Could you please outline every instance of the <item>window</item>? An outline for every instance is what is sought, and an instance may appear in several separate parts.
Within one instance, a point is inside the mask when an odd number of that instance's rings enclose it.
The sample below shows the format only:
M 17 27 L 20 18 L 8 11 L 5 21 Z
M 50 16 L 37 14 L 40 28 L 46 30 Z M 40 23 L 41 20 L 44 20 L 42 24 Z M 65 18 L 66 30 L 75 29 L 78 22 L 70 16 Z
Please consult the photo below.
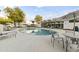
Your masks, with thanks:
M 70 23 L 74 22 L 74 20 L 69 20 Z M 75 20 L 75 22 L 79 22 L 79 20 Z

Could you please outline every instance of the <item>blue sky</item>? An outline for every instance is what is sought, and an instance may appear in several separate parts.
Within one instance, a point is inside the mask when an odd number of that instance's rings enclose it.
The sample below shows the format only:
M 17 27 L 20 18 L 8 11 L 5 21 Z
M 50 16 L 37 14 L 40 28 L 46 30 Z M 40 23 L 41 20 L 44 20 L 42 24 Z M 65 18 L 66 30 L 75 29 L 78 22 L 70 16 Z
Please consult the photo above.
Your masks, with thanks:
M 40 15 L 43 16 L 43 19 L 52 19 L 53 18 L 62 16 L 70 12 L 77 10 L 79 10 L 79 6 L 44 6 L 40 7 L 36 6 L 19 6 L 25 13 L 26 15 L 26 19 L 29 20 L 34 20 L 34 18 L 36 15 Z M 3 9 L 5 7 L 1 6 L 0 9 Z
M 26 12 L 27 18 L 27 19 L 32 20 L 34 19 L 35 15 L 42 15 L 43 17 L 43 19 L 48 19 L 52 18 L 59 17 L 73 11 L 78 10 L 79 10 L 79 6 L 47 6 L 43 7 L 31 6 L 22 6 L 21 9 L 24 10 L 25 14 Z

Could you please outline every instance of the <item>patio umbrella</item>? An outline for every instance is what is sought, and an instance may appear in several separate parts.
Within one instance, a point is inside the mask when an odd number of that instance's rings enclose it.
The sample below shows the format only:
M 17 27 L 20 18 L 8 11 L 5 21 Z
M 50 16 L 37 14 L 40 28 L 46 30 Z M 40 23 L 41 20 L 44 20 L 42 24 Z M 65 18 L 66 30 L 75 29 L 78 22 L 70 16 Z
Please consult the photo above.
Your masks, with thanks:
M 76 15 L 74 11 L 73 13 L 69 13 L 72 15 L 74 23 L 73 21 L 74 25 L 72 26 L 74 27 L 73 31 L 73 35 L 75 35 L 75 27 Z M 64 19 L 68 19 L 68 16 L 67 18 L 68 15 L 66 15 L 62 18 Z
M 75 35 L 75 26 L 76 16 L 74 12 L 71 14 L 73 14 L 74 22 L 74 27 L 73 25 L 74 29 L 73 28 L 74 32 L 73 34 Z

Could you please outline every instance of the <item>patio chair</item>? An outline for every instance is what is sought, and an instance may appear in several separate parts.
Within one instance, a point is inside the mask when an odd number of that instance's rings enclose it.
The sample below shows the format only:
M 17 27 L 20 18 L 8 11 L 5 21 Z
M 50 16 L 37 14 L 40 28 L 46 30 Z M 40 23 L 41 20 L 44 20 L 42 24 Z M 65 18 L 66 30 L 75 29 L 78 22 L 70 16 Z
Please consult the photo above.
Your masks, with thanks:
M 16 37 L 17 32 L 15 31 L 10 31 L 7 35 L 9 38 L 13 37 L 17 38 Z
M 0 40 L 8 38 L 7 33 L 1 33 L 0 38 Z
M 68 39 L 68 50 L 71 49 L 71 50 L 75 49 L 75 52 L 78 48 L 79 51 L 79 39 L 74 38 L 70 37 Z M 73 31 L 66 30 L 68 31 L 65 32 L 69 34 L 67 35 L 73 35 Z M 77 31 L 76 33 L 75 31 L 75 35 L 78 35 L 79 36 Z
M 74 38 L 70 38 L 70 40 L 68 42 L 68 48 L 76 51 L 77 49 L 79 52 L 79 39 Z
M 52 34 L 51 41 L 52 44 L 53 42 L 53 48 L 54 46 L 55 40 L 58 40 L 58 44 L 60 40 L 61 42 L 62 40 L 63 47 L 64 49 L 64 39 L 61 35 L 60 37 L 60 34 L 59 34 L 55 33 L 57 34 Z M 53 39 L 53 40 L 52 41 L 52 39 Z

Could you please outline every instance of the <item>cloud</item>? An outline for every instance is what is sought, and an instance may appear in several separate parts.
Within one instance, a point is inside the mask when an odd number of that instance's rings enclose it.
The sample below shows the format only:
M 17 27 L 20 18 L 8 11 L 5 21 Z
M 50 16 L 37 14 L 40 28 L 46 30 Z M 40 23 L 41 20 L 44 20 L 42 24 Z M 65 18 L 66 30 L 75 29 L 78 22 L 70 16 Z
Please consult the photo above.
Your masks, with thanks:
M 3 8 L 10 7 L 10 8 L 14 8 L 16 6 L 10 5 L 11 6 L 7 5 L 5 6 L 3 6 Z
M 44 7 L 45 6 L 38 5 L 38 6 L 35 7 L 40 8 Z
M 5 13 L 2 11 L 0 13 L 0 17 L 6 17 Z

